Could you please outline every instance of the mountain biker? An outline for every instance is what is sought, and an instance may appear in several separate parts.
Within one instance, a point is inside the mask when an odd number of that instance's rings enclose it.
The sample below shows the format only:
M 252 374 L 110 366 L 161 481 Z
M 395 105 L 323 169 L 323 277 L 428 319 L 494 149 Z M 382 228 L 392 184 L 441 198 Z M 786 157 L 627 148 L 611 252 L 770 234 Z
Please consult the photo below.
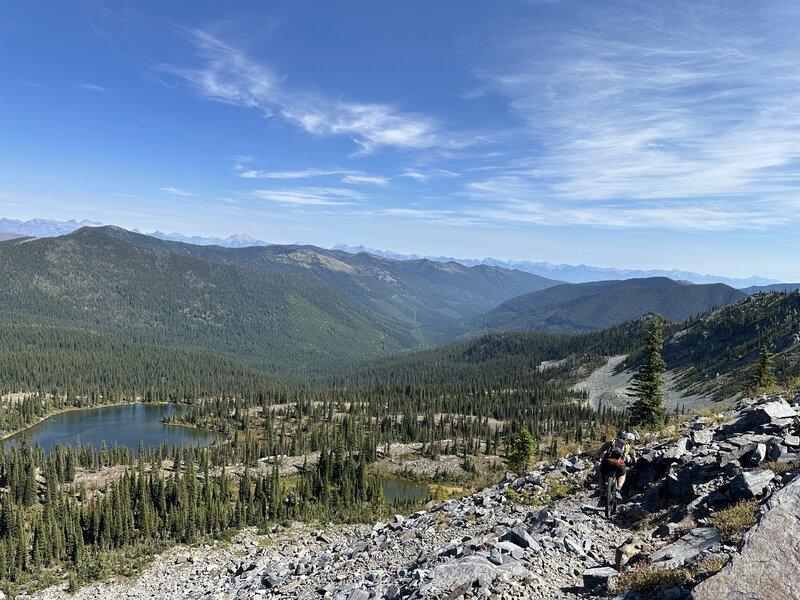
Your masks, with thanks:
M 601 448 L 601 460 L 599 482 L 599 491 L 601 499 L 605 493 L 606 478 L 613 473 L 617 478 L 617 499 L 621 498 L 621 490 L 626 480 L 627 464 L 632 464 L 636 461 L 636 457 L 633 442 L 635 438 L 634 434 L 622 431 L 618 431 L 616 438 L 612 441 L 606 442 Z

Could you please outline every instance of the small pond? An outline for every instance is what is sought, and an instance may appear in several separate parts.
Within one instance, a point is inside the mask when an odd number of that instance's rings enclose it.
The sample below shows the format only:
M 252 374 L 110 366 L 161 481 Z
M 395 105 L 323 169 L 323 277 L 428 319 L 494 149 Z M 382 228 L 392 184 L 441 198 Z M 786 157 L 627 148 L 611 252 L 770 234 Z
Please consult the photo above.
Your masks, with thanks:
M 382 481 L 383 491 L 384 496 L 388 503 L 398 504 L 413 503 L 423 501 L 429 497 L 430 491 L 429 487 L 425 484 L 399 479 L 393 479 L 389 478 Z
M 156 405 L 138 403 L 134 404 L 68 411 L 53 416 L 5 440 L 5 444 L 16 444 L 24 437 L 33 445 L 38 443 L 46 450 L 50 450 L 55 444 L 74 445 L 79 441 L 83 444 L 91 444 L 97 449 L 104 440 L 109 448 L 115 444 L 127 447 L 135 451 L 141 443 L 146 448 L 157 447 L 165 442 L 171 447 L 176 445 L 193 446 L 208 446 L 221 439 L 216 434 L 193 428 L 166 424 L 161 421 L 175 410 L 181 410 L 186 407 L 171 405 Z

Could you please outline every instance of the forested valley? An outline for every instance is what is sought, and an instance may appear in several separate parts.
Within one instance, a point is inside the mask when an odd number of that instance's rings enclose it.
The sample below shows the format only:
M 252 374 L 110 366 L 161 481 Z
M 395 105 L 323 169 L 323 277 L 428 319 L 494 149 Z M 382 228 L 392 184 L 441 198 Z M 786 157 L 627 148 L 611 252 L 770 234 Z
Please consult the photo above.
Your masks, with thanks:
M 626 423 L 627 413 L 605 408 L 593 409 L 574 385 L 614 356 L 629 356 L 621 368 L 636 369 L 653 315 L 644 315 L 604 330 L 584 333 L 499 331 L 420 351 L 398 351 L 397 336 L 386 347 L 381 328 L 347 302 L 317 304 L 368 333 L 370 360 L 354 347 L 360 335 L 326 338 L 324 352 L 334 356 L 334 347 L 351 344 L 337 359 L 305 365 L 302 370 L 279 367 L 304 356 L 299 348 L 282 357 L 274 330 L 263 340 L 258 334 L 269 322 L 249 303 L 252 328 L 238 324 L 219 289 L 210 295 L 215 312 L 175 316 L 182 334 L 160 343 L 159 322 L 144 324 L 132 335 L 123 332 L 128 321 L 116 319 L 136 298 L 111 297 L 118 304 L 93 323 L 88 315 L 75 322 L 70 315 L 86 301 L 101 302 L 101 297 L 74 298 L 59 320 L 45 317 L 46 300 L 29 289 L 17 307 L 25 313 L 6 313 L 0 321 L 0 428 L 5 438 L 60 412 L 138 402 L 181 406 L 166 419 L 172 424 L 217 432 L 223 440 L 209 447 L 55 445 L 50 451 L 24 441 L 0 446 L 0 582 L 9 591 L 69 579 L 73 586 L 114 573 L 134 573 L 154 554 L 173 544 L 223 538 L 246 526 L 265 531 L 289 522 L 370 522 L 402 509 L 384 496 L 382 483 L 388 476 L 442 484 L 430 494 L 458 493 L 503 476 L 521 436 L 532 439 L 532 460 L 553 459 L 582 448 L 593 448 Z M 664 322 L 664 356 L 684 388 L 730 395 L 745 389 L 760 350 L 767 347 L 775 356 L 776 373 L 782 382 L 798 375 L 798 297 L 796 293 L 759 294 L 679 323 Z M 314 311 L 302 324 L 302 344 L 314 343 L 314 327 L 329 328 Z M 186 258 L 157 257 L 175 273 Z M 244 280 L 260 285 L 264 275 L 251 269 Z M 247 348 L 262 347 L 259 360 L 247 360 Z M 211 271 L 235 277 L 226 265 L 211 265 Z M 173 318 L 149 303 L 158 319 Z M 294 326 L 286 320 L 283 331 L 292 332 Z M 30 306 L 41 310 L 30 320 Z

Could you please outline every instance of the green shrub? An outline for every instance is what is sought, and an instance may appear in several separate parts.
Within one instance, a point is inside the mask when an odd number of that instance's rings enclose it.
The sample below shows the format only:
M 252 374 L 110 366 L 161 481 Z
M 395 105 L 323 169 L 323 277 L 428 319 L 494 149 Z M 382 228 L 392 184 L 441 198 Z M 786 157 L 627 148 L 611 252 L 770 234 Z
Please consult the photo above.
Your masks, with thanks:
M 567 497 L 573 493 L 575 486 L 569 482 L 560 480 L 555 476 L 552 475 L 547 477 L 548 490 L 547 493 L 551 501 L 557 501 Z
M 738 544 L 741 540 L 745 532 L 749 530 L 756 522 L 758 510 L 758 502 L 754 500 L 747 500 L 738 503 L 716 512 L 709 517 L 710 523 L 720 532 L 723 542 L 730 545 Z
M 673 568 L 658 566 L 647 563 L 641 563 L 629 571 L 622 574 L 618 582 L 616 591 L 622 593 L 629 591 L 635 591 L 647 597 L 661 587 L 667 588 L 674 587 L 686 587 L 690 584 L 706 578 L 716 573 L 727 563 L 727 557 L 721 556 L 697 563 L 689 567 Z
M 689 569 L 679 568 L 671 568 L 649 564 L 639 564 L 631 570 L 626 572 L 621 575 L 617 588 L 619 592 L 634 591 L 644 595 L 651 594 L 658 586 L 671 587 L 683 587 L 693 580 Z
M 791 462 L 773 462 L 765 463 L 763 467 L 771 470 L 777 475 L 782 475 L 786 473 L 794 470 L 800 468 L 800 461 L 795 461 Z

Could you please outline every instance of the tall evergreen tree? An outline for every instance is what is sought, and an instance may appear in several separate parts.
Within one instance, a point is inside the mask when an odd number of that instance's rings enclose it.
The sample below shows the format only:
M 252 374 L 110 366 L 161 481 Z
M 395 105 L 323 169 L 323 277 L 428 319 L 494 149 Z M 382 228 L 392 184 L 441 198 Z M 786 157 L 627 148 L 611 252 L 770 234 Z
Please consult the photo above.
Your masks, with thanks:
M 521 473 L 527 469 L 528 464 L 532 458 L 535 447 L 535 443 L 533 437 L 527 429 L 523 428 L 514 438 L 509 451 L 508 458 L 510 468 L 516 472 Z
M 663 397 L 663 389 L 664 381 L 661 375 L 666 369 L 666 364 L 661 355 L 663 340 L 662 323 L 660 317 L 654 317 L 647 339 L 645 351 L 645 360 L 633 378 L 631 389 L 632 394 L 636 399 L 631 408 L 631 424 L 649 427 L 657 427 L 663 423 L 665 412 Z
M 755 394 L 768 392 L 776 385 L 777 381 L 774 372 L 773 358 L 766 345 L 764 345 L 761 350 L 760 357 L 753 376 L 751 392 Z

